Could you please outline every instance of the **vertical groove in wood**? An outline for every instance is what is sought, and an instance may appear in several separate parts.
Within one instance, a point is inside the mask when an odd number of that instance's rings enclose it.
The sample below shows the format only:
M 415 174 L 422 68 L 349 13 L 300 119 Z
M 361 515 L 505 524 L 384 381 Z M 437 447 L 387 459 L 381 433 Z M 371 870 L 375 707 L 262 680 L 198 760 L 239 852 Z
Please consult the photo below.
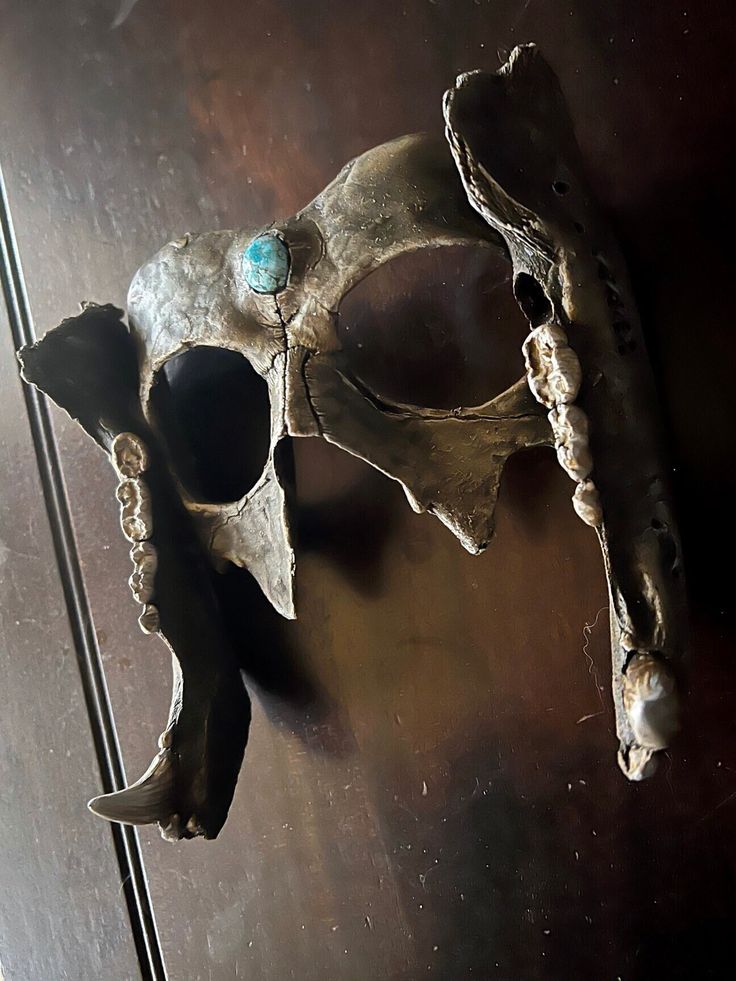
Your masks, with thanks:
M 44 397 L 35 389 L 25 385 L 24 393 L 54 546 L 97 758 L 105 793 L 125 786 L 125 775 L 103 668 L 80 567 L 61 468 L 50 418 Z M 114 845 L 142 974 L 144 981 L 163 981 L 167 978 L 137 834 L 133 827 L 111 825 Z M 34 341 L 35 335 L 3 175 L 0 168 L 0 279 L 15 349 Z

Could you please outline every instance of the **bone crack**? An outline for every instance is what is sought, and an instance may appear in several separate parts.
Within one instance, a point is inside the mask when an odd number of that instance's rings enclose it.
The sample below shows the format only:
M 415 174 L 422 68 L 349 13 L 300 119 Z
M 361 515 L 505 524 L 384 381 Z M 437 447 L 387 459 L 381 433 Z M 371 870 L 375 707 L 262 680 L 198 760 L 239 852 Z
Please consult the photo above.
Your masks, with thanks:
M 140 476 L 148 468 L 149 460 L 147 448 L 141 439 L 133 433 L 124 432 L 117 435 L 111 444 L 111 459 L 116 472 L 121 480 Z
M 149 489 L 143 480 L 139 476 L 122 480 L 118 486 L 116 496 L 121 505 L 120 522 L 123 533 L 128 541 L 135 542 L 145 541 L 151 537 L 153 532 L 152 504 Z

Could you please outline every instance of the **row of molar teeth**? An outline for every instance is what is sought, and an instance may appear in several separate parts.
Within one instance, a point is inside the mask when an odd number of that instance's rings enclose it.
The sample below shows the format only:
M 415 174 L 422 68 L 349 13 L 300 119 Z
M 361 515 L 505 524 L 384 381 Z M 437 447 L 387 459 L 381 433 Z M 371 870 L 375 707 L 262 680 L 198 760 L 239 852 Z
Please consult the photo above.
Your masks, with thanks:
M 150 490 L 141 476 L 149 466 L 148 453 L 144 443 L 134 433 L 124 432 L 115 437 L 111 447 L 111 459 L 119 480 L 116 495 L 121 505 L 121 525 L 124 535 L 132 544 L 130 555 L 134 568 L 128 582 L 136 601 L 143 606 L 138 622 L 144 633 L 155 633 L 160 629 L 158 608 L 150 602 L 155 592 L 155 579 L 158 561 L 154 545 L 149 541 L 153 532 L 153 523 Z M 160 822 L 163 836 L 179 838 L 179 819 L 175 812 L 175 771 L 172 728 L 168 727 L 159 739 L 159 750 L 144 775 L 135 783 L 116 792 L 96 797 L 87 804 L 91 811 L 108 820 L 135 825 Z
M 603 517 L 599 493 L 591 477 L 593 461 L 589 443 L 589 422 L 586 414 L 575 402 L 579 392 L 582 376 L 579 360 L 569 345 L 565 331 L 557 324 L 546 324 L 532 330 L 524 345 L 528 384 L 536 399 L 547 407 L 559 464 L 576 483 L 572 503 L 577 514 L 588 525 L 599 528 Z M 656 766 L 655 753 L 666 748 L 677 727 L 678 701 L 674 677 L 662 658 L 636 648 L 634 637 L 622 637 L 623 647 L 631 652 L 624 674 L 622 696 L 634 741 L 626 750 L 622 764 L 630 778 L 638 780 L 650 774 Z
M 129 579 L 129 585 L 136 601 L 143 606 L 138 622 L 144 633 L 156 633 L 159 628 L 159 616 L 157 607 L 150 602 L 154 594 L 158 560 L 155 548 L 149 540 L 153 533 L 153 517 L 150 491 L 142 476 L 149 464 L 148 453 L 144 443 L 134 433 L 120 433 L 113 442 L 111 449 L 112 462 L 119 479 L 116 496 L 121 506 L 120 520 L 123 533 L 132 544 L 130 555 L 135 570 Z
M 593 463 L 589 445 L 589 429 L 588 418 L 584 411 L 575 405 L 563 404 L 550 410 L 548 417 L 554 433 L 557 456 L 559 464 L 572 479 L 579 483 L 585 481 L 592 471 Z
M 598 491 L 590 477 L 593 467 L 593 462 L 589 444 L 589 427 L 587 415 L 575 402 L 582 382 L 582 372 L 578 357 L 570 346 L 564 329 L 557 324 L 547 323 L 532 329 L 523 346 L 528 384 L 535 398 L 549 409 L 548 417 L 554 434 L 558 461 L 564 470 L 578 484 L 572 499 L 575 511 L 586 524 L 597 528 L 602 522 L 602 510 Z
M 130 556 L 134 566 L 134 571 L 128 580 L 131 591 L 136 601 L 142 605 L 148 604 L 153 597 L 155 585 L 155 577 L 157 569 L 157 556 L 154 546 L 149 542 L 138 542 L 130 549 Z

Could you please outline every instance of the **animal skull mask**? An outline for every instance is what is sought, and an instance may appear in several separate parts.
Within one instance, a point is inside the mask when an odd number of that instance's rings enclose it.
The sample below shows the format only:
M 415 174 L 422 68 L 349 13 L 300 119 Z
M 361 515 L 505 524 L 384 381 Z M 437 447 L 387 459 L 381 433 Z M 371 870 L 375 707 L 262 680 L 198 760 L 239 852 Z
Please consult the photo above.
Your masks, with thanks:
M 220 621 L 212 571 L 229 562 L 248 569 L 278 612 L 293 619 L 295 559 L 291 537 L 287 437 L 321 436 L 400 482 L 413 509 L 433 513 L 475 554 L 490 541 L 500 474 L 508 456 L 521 448 L 551 443 L 575 486 L 571 501 L 580 518 L 598 532 L 610 588 L 613 679 L 621 767 L 632 780 L 647 776 L 678 726 L 674 675 L 683 653 L 684 588 L 680 550 L 659 452 L 654 388 L 624 264 L 586 189 L 572 128 L 556 78 L 534 46 L 518 47 L 498 73 L 460 75 L 444 102 L 447 142 L 419 134 L 378 146 L 348 164 L 315 200 L 295 216 L 264 229 L 189 235 L 167 245 L 136 274 L 129 292 L 127 329 L 115 307 L 90 305 L 20 354 L 24 375 L 71 413 L 110 455 L 118 475 L 122 530 L 132 545 L 131 589 L 142 606 L 140 626 L 163 637 L 174 655 L 175 685 L 169 721 L 149 771 L 132 787 L 91 801 L 91 809 L 109 820 L 159 824 L 165 837 L 216 836 L 227 816 L 244 750 L 251 711 L 236 652 Z M 392 258 L 412 250 L 460 244 L 501 251 L 513 264 L 514 292 L 531 328 L 524 345 L 526 377 L 487 404 L 450 411 L 391 403 L 354 378 L 341 352 L 336 326 L 341 301 L 358 282 Z M 265 468 L 250 490 L 225 503 L 216 503 L 187 465 L 186 431 L 177 438 L 166 421 L 168 387 L 181 367 L 179 354 L 197 348 L 226 350 L 244 358 L 269 387 L 270 439 Z

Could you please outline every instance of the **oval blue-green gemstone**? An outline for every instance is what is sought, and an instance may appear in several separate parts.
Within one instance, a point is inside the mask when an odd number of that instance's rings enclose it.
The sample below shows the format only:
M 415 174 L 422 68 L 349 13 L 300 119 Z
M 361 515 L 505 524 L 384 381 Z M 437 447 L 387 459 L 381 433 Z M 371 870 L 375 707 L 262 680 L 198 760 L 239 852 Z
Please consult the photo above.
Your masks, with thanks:
M 276 294 L 286 286 L 290 263 L 290 253 L 287 245 L 278 235 L 267 233 L 254 238 L 243 252 L 243 266 L 246 283 L 256 292 L 264 294 Z

